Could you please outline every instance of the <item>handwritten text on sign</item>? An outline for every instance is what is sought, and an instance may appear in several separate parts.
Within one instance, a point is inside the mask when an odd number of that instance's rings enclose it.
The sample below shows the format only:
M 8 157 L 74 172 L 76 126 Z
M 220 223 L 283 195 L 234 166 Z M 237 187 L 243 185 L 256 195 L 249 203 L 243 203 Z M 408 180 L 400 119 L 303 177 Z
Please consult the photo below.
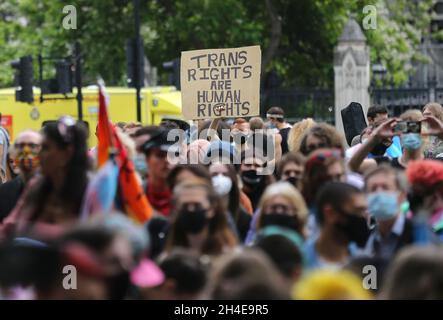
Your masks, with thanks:
M 187 119 L 200 119 L 224 117 L 241 117 L 259 115 L 261 52 L 259 46 L 237 48 L 199 50 L 182 52 L 181 59 L 181 83 L 183 116 Z M 221 111 L 220 106 L 224 107 Z

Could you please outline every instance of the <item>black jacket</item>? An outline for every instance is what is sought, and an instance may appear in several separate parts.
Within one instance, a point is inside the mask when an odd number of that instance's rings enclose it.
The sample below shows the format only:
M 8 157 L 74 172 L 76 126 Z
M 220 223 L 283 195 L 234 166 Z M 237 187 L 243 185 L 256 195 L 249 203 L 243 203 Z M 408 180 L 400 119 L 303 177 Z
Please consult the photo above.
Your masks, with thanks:
M 18 176 L 12 180 L 0 185 L 0 222 L 2 222 L 4 218 L 8 216 L 17 203 L 18 200 L 22 194 L 25 186 L 24 182 L 20 176 Z

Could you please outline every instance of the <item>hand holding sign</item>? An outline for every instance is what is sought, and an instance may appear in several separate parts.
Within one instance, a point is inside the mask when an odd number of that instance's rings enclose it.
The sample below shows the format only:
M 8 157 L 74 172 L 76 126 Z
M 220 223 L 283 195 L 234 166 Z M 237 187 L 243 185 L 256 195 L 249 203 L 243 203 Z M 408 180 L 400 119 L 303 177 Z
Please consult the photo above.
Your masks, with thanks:
M 222 103 L 219 104 L 214 106 L 214 111 L 218 113 L 222 113 L 221 112 L 226 110 L 226 108 L 224 104 Z
M 261 52 L 259 46 L 241 48 L 200 50 L 182 52 L 181 65 L 182 106 L 184 118 L 192 120 L 225 117 L 245 117 L 259 114 Z

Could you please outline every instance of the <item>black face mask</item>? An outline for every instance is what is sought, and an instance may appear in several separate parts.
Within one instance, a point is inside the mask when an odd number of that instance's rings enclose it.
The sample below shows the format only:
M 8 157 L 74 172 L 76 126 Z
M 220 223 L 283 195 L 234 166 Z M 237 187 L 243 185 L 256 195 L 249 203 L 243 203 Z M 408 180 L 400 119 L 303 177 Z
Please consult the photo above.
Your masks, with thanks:
M 386 151 L 389 147 L 382 143 L 378 143 L 371 151 L 371 154 L 375 156 L 382 156 L 384 155 Z
M 108 287 L 109 299 L 112 300 L 123 300 L 126 296 L 127 293 L 130 285 L 130 281 L 129 272 L 125 271 L 122 271 L 108 278 Z
M 180 228 L 186 233 L 193 234 L 197 234 L 201 232 L 207 224 L 208 220 L 206 216 L 208 210 L 202 209 L 198 209 L 191 211 L 187 209 L 182 209 L 178 214 L 176 222 L 178 228 Z
M 248 171 L 243 171 L 241 175 L 242 176 L 242 180 L 246 185 L 251 186 L 258 186 L 262 184 L 264 180 L 264 176 L 262 175 L 258 175 L 256 171 L 257 170 L 246 170 Z
M 297 226 L 296 217 L 285 214 L 275 213 L 271 213 L 269 214 L 264 214 L 262 220 L 262 226 L 264 227 L 272 225 L 277 226 L 285 227 L 296 231 L 298 230 Z
M 340 231 L 345 234 L 346 238 L 351 242 L 355 242 L 359 247 L 363 247 L 366 243 L 368 239 L 370 234 L 370 230 L 367 221 L 364 217 L 360 217 L 352 214 L 345 214 L 346 218 L 346 223 L 338 224 L 337 227 Z
M 286 183 L 287 182 L 291 184 L 296 188 L 298 188 L 297 184 L 298 184 L 299 179 L 295 177 L 290 177 L 286 179 Z

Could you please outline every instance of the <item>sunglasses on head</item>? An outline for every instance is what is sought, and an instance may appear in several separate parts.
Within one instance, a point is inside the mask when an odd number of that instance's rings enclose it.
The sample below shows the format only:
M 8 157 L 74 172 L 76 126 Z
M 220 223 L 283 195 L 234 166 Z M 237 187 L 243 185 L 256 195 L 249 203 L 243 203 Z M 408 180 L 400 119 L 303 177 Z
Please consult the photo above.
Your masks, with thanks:
M 69 129 L 74 126 L 75 126 L 76 122 L 76 120 L 69 116 L 64 116 L 60 118 L 59 118 L 57 122 L 57 129 L 60 135 L 63 139 L 65 143 L 71 143 L 73 139 L 73 134 L 72 130 Z
M 327 147 L 327 144 L 325 143 L 320 143 L 318 144 L 311 144 L 307 145 L 307 146 L 306 150 L 307 148 L 308 153 L 312 152 L 318 149 Z
M 333 158 L 338 159 L 342 159 L 342 153 L 337 149 L 333 149 L 331 150 L 327 150 L 320 152 L 315 155 L 312 156 L 307 160 L 306 165 L 306 169 L 309 171 L 314 164 L 319 164 L 324 163 L 326 159 Z

